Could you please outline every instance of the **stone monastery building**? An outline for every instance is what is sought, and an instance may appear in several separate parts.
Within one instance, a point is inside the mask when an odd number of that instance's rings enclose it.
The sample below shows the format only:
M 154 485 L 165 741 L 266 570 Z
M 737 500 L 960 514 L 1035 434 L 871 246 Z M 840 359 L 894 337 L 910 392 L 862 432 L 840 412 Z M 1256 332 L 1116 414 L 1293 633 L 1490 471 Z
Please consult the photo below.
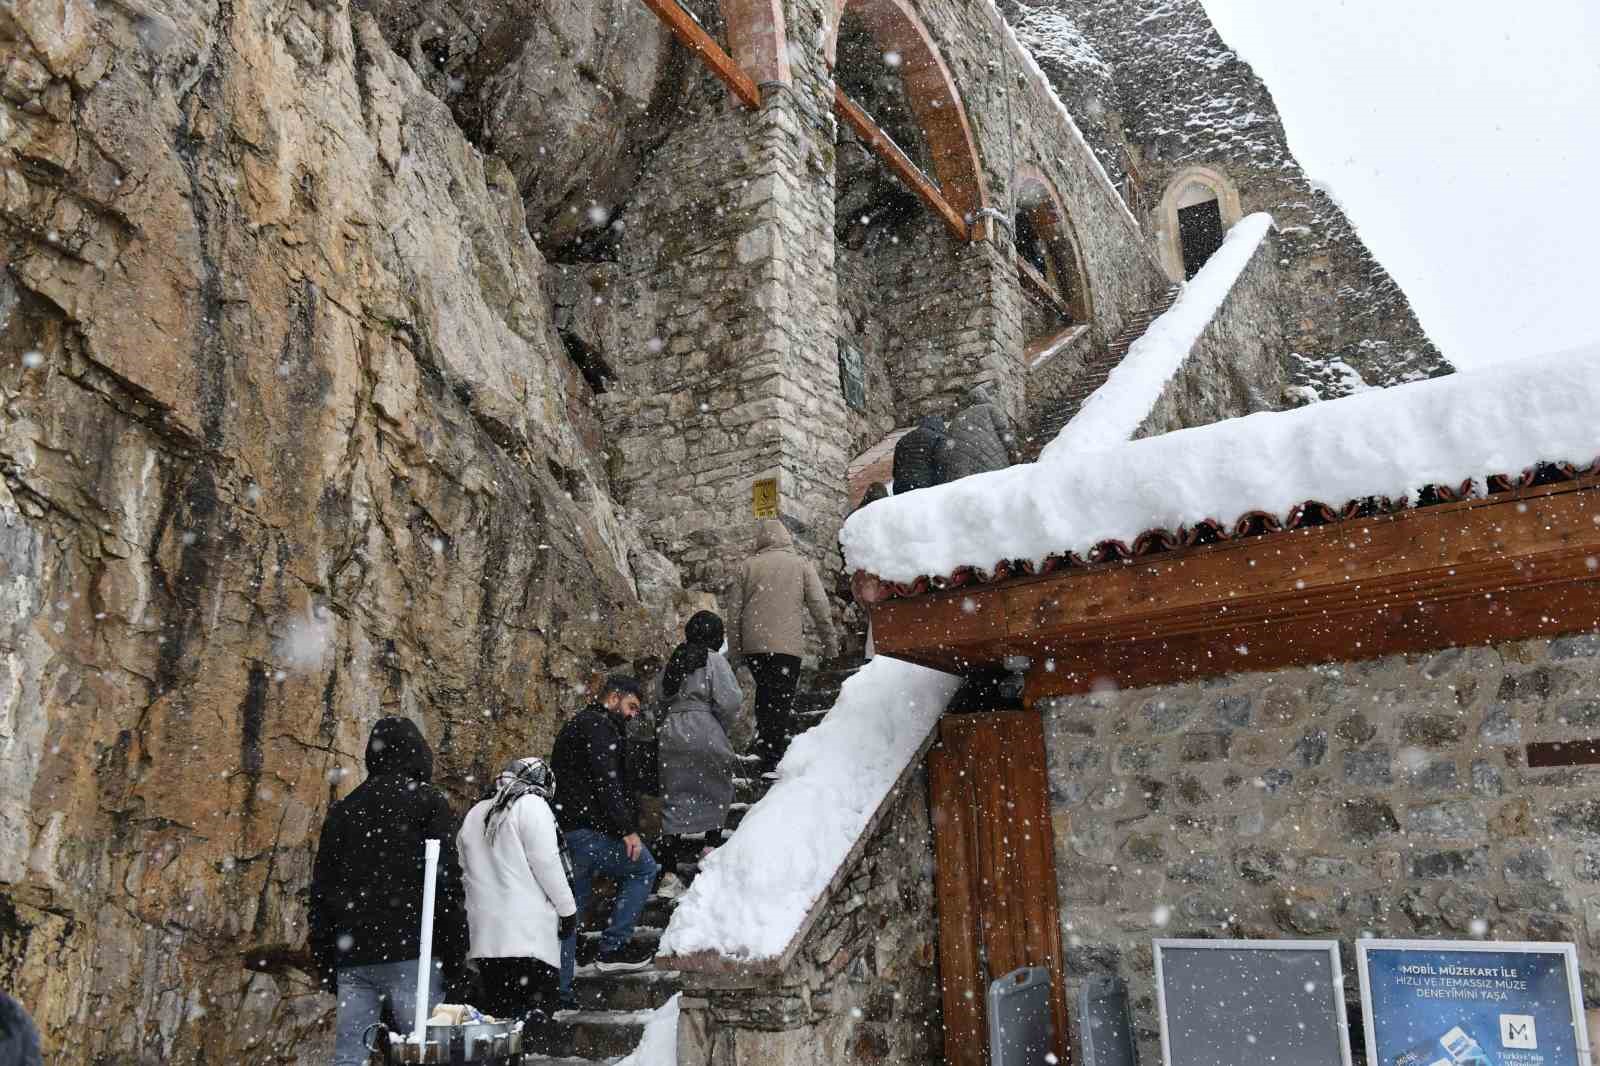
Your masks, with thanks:
M 371 724 L 388 714 L 416 720 L 437 754 L 435 780 L 462 811 L 510 757 L 545 753 L 597 672 L 658 666 L 695 608 L 714 605 L 751 543 L 753 499 L 782 519 L 837 592 L 836 616 L 875 639 L 877 656 L 842 684 L 866 649 L 804 677 L 811 722 L 770 793 L 750 782 L 741 824 L 674 911 L 656 900 L 660 959 L 651 977 L 596 986 L 565 1050 L 596 1062 L 627 1054 L 667 1007 L 681 1065 L 986 1062 L 982 988 L 1021 963 L 1049 968 L 1060 1061 L 1082 1050 L 1073 999 L 1093 977 L 1124 981 L 1143 1062 L 1158 1062 L 1151 935 L 1461 935 L 1480 920 L 1507 937 L 1591 942 L 1600 905 L 1600 812 L 1590 797 L 1599 664 L 1594 422 L 1571 413 L 1595 398 L 1580 366 L 1472 386 L 1427 341 L 1398 288 L 1291 158 L 1268 93 L 1189 0 L 33 0 L 0 8 L 0 986 L 27 1003 L 59 1064 L 326 1062 L 334 1005 L 306 972 L 307 887 L 319 824 L 357 779 Z M 1020 430 L 1029 464 L 854 509 L 904 430 L 984 383 Z M 1239 456 L 1281 457 L 1284 478 L 1253 483 Z M 1241 504 L 1215 476 L 1236 469 L 1257 494 Z M 1475 412 L 1450 437 L 1440 410 Z

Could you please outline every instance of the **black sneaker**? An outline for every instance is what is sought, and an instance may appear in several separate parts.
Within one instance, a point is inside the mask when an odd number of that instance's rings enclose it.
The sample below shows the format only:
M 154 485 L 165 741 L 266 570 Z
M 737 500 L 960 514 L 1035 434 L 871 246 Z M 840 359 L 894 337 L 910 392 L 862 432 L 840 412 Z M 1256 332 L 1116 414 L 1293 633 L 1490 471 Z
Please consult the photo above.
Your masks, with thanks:
M 653 961 L 655 950 L 651 943 L 639 941 L 629 941 L 616 950 L 608 952 L 602 951 L 595 964 L 596 969 L 604 973 L 629 972 L 648 968 Z

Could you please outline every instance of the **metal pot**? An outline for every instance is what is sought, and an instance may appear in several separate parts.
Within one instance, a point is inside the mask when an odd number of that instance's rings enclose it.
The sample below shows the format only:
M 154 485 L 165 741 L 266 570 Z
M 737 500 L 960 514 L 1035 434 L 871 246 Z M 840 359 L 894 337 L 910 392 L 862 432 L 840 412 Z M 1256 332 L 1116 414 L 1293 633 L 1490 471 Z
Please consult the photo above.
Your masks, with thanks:
M 481 1022 L 460 1025 L 428 1025 L 424 1043 L 407 1043 L 405 1034 L 395 1033 L 380 1022 L 370 1026 L 363 1037 L 367 1050 L 384 1056 L 380 1061 L 386 1064 L 493 1064 L 515 1066 L 521 1062 L 523 1022 L 519 1021 Z

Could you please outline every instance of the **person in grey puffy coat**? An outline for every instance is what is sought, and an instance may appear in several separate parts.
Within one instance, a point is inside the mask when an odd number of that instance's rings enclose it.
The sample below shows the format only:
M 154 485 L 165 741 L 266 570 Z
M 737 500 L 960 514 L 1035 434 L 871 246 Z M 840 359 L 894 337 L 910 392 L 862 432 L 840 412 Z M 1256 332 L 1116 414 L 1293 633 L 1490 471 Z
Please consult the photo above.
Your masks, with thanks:
M 724 622 L 713 612 L 700 611 L 687 622 L 685 642 L 673 651 L 661 678 L 661 718 L 658 725 L 663 840 L 655 853 L 669 873 L 680 863 L 696 860 L 704 848 L 717 846 L 734 796 L 734 773 L 737 762 L 729 737 L 742 703 L 742 693 L 735 675 L 721 651 L 725 634 Z
M 1019 454 L 1017 438 L 1008 418 L 989 396 L 986 387 L 979 385 L 968 391 L 964 398 L 965 405 L 951 421 L 948 431 L 948 440 L 941 465 L 942 482 L 947 483 L 969 475 L 1003 468 L 1017 461 Z

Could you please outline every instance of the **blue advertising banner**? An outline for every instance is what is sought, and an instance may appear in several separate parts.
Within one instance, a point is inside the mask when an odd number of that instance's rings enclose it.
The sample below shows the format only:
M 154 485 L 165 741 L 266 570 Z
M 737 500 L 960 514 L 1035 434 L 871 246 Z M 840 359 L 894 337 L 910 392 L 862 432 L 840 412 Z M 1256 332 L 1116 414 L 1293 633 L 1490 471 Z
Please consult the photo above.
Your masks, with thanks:
M 1358 959 L 1369 1066 L 1585 1066 L 1589 1063 L 1575 949 L 1571 944 L 1387 940 L 1358 940 Z

